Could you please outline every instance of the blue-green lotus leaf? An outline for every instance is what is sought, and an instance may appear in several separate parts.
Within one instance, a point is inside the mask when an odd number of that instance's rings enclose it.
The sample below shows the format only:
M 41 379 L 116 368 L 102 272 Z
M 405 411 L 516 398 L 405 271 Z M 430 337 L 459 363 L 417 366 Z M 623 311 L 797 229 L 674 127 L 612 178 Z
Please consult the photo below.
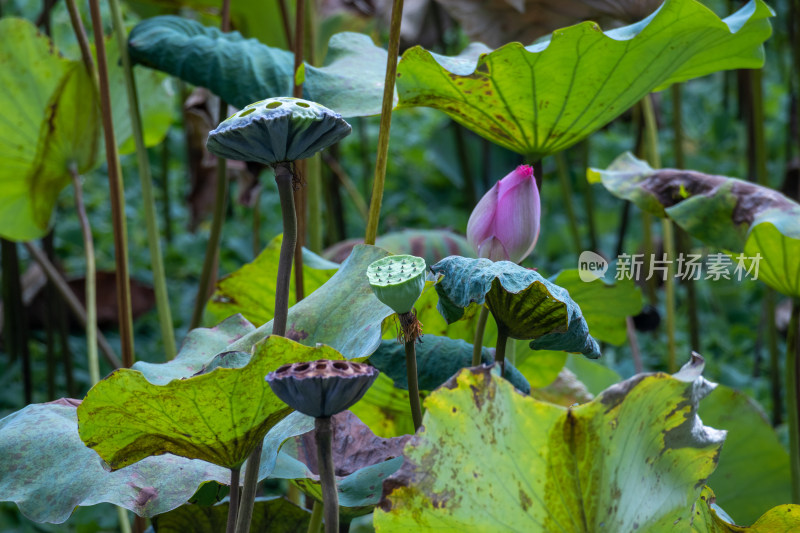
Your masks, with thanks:
M 209 135 L 207 146 L 210 152 L 227 159 L 258 162 L 270 165 L 282 162 L 308 158 L 350 134 L 352 128 L 340 115 L 317 103 L 292 97 L 276 97 L 252 103 L 218 125 Z
M 430 267 L 433 272 L 444 277 L 435 285 L 439 298 L 438 309 L 449 324 L 464 317 L 465 311 L 472 304 L 487 304 L 497 323 L 511 338 L 531 340 L 531 348 L 537 350 L 557 350 L 580 353 L 592 358 L 601 356 L 598 342 L 589 333 L 588 326 L 577 303 L 571 298 L 567 290 L 549 281 L 536 272 L 508 261 L 493 262 L 487 259 L 473 259 L 457 256 L 451 256 Z
M 425 334 L 415 348 L 416 352 L 419 388 L 424 391 L 432 391 L 440 386 L 463 368 L 471 366 L 473 345 L 463 340 L 440 336 Z M 408 390 L 408 384 L 404 345 L 394 340 L 382 340 L 380 347 L 370 356 L 369 363 L 392 379 L 396 388 Z M 531 386 L 525 377 L 510 362 L 506 361 L 504 377 L 516 388 L 527 395 L 531 392 Z M 482 352 L 482 363 L 487 364 L 494 362 L 494 349 L 483 347 Z

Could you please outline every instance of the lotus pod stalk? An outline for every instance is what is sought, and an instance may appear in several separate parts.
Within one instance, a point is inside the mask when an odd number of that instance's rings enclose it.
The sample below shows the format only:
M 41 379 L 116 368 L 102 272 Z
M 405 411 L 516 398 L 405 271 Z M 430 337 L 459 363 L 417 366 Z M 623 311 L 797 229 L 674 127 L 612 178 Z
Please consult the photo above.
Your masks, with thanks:
M 279 258 L 275 302 L 275 309 L 272 334 L 285 336 L 288 313 L 288 299 L 292 262 L 297 241 L 297 221 L 295 211 L 293 193 L 294 186 L 302 183 L 295 172 L 294 161 L 309 157 L 340 140 L 351 132 L 351 127 L 340 115 L 317 103 L 297 98 L 279 97 L 264 100 L 250 104 L 221 123 L 208 135 L 207 148 L 218 157 L 246 161 L 259 162 L 273 167 L 279 194 L 283 221 L 283 237 Z M 236 533 L 245 533 L 249 531 L 256 490 L 259 465 L 262 445 L 258 444 L 249 458 L 236 528 Z
M 313 362 L 303 362 L 284 365 L 267 375 L 266 379 L 275 394 L 292 408 L 306 415 L 315 417 L 315 436 L 320 480 L 323 497 L 325 533 L 339 533 L 339 517 L 338 496 L 332 452 L 332 443 L 333 435 L 331 417 L 347 409 L 360 400 L 378 376 L 379 371 L 370 365 L 346 361 L 317 360 Z
M 397 313 L 400 326 L 398 341 L 404 343 L 406 355 L 406 364 L 409 388 L 409 397 L 412 416 L 416 431 L 422 424 L 422 414 L 419 393 L 415 346 L 422 333 L 422 325 L 418 320 L 413 306 L 420 296 L 424 288 L 426 264 L 424 259 L 410 255 L 395 255 L 383 258 L 370 264 L 367 270 L 367 275 L 371 288 L 378 299 Z

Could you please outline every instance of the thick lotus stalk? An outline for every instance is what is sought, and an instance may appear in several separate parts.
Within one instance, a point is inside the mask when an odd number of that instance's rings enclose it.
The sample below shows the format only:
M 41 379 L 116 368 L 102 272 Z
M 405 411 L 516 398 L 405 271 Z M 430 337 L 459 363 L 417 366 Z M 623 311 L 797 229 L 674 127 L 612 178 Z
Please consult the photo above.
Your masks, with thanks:
M 378 299 L 397 313 L 400 324 L 400 330 L 397 341 L 403 342 L 405 346 L 410 405 L 415 430 L 421 426 L 422 416 L 419 392 L 416 360 L 415 345 L 421 335 L 422 327 L 416 316 L 413 306 L 424 289 L 426 265 L 425 260 L 419 257 L 408 255 L 397 255 L 383 258 L 371 264 L 367 270 L 367 276 L 372 289 Z
M 496 183 L 480 200 L 470 216 L 467 227 L 467 239 L 478 255 L 495 261 L 508 260 L 519 263 L 532 252 L 536 244 L 540 229 L 541 206 L 538 190 L 531 166 L 521 165 Z
M 305 362 L 285 365 L 268 374 L 266 379 L 275 394 L 292 408 L 306 415 L 315 417 L 315 434 L 320 480 L 323 496 L 325 533 L 339 533 L 339 518 L 338 499 L 332 454 L 332 430 L 331 417 L 349 408 L 362 398 L 379 374 L 378 370 L 366 364 L 342 361 L 318 360 L 313 362 Z
M 264 100 L 250 104 L 218 125 L 209 135 L 207 146 L 209 151 L 222 158 L 264 163 L 273 167 L 278 188 L 283 219 L 283 235 L 278 268 L 273 326 L 273 335 L 285 335 L 288 312 L 288 300 L 290 277 L 297 239 L 297 222 L 292 191 L 294 185 L 301 183 L 294 171 L 294 161 L 310 157 L 345 137 L 351 132 L 351 127 L 340 115 L 317 103 L 297 98 L 279 97 Z M 236 528 L 237 533 L 246 533 L 249 529 L 256 489 L 261 450 L 260 444 L 253 452 L 248 461 L 239 517 Z

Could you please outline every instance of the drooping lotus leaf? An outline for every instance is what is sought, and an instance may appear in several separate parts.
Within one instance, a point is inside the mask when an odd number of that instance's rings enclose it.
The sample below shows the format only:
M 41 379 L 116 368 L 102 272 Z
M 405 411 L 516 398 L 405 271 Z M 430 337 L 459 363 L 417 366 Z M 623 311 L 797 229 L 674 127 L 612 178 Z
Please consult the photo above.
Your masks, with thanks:
M 800 530 L 800 505 L 789 504 L 776 506 L 763 514 L 752 526 L 746 527 L 737 526 L 726 519 L 719 511 L 724 508 L 715 506 L 717 499 L 714 492 L 709 487 L 705 486 L 693 509 L 691 524 L 691 533 L 761 533 L 792 532 Z
M 420 389 L 424 391 L 434 390 L 463 368 L 471 366 L 473 345 L 462 340 L 425 334 L 416 346 L 417 370 Z M 376 352 L 370 356 L 369 362 L 390 377 L 398 387 L 408 391 L 408 385 L 404 346 L 395 340 L 384 340 Z M 531 387 L 527 381 L 512 364 L 507 362 L 505 366 L 505 378 L 523 393 L 530 393 Z M 482 362 L 487 365 L 494 362 L 493 350 L 484 347 L 482 351 Z
M 317 418 L 323 417 L 327 418 L 346 410 L 361 399 L 377 377 L 379 371 L 370 365 L 347 361 L 315 360 L 284 365 L 266 375 L 266 380 L 275 394 L 290 407 L 304 414 Z
M 173 380 L 190 377 L 204 370 L 218 354 L 229 351 L 228 346 L 239 339 L 255 331 L 255 327 L 241 315 L 234 315 L 212 328 L 199 328 L 189 331 L 178 353 L 175 358 L 165 363 L 152 363 L 141 361 L 135 362 L 131 369 L 141 372 L 146 379 L 155 385 L 164 385 Z
M 159 16 L 142 21 L 134 27 L 129 36 L 129 48 L 132 60 L 171 74 L 193 84 L 206 87 L 226 101 L 239 108 L 266 97 L 288 96 L 292 94 L 294 75 L 294 57 L 290 52 L 267 46 L 254 39 L 245 39 L 237 32 L 222 33 L 218 28 L 204 26 L 200 23 L 176 16 Z M 324 67 L 305 66 L 304 98 L 318 102 L 348 117 L 374 115 L 380 112 L 387 57 L 386 51 L 374 45 L 369 36 L 351 33 L 333 35 L 328 45 L 328 53 Z
M 431 270 L 436 274 L 445 276 L 435 285 L 439 298 L 438 309 L 449 323 L 460 320 L 469 306 L 486 302 L 499 328 L 504 329 L 509 337 L 517 339 L 531 339 L 530 348 L 578 352 L 593 358 L 600 357 L 599 345 L 589 334 L 588 326 L 577 303 L 571 298 L 567 290 L 547 280 L 536 272 L 508 261 L 493 262 L 487 259 L 472 259 L 456 256 L 451 256 L 432 266 Z
M 379 260 L 369 265 L 366 274 L 370 285 L 377 298 L 399 315 L 411 312 L 415 303 L 421 294 L 425 286 L 426 266 L 425 260 L 419 257 L 408 255 L 392 255 Z
M 728 512 L 738 524 L 750 524 L 755 522 L 761 515 L 774 506 L 791 501 L 791 478 L 789 462 L 789 455 L 758 405 L 744 394 L 724 386 L 718 386 L 700 406 L 699 415 L 705 423 L 716 428 L 727 430 L 728 434 L 720 456 L 719 465 L 706 483 L 717 492 L 716 503 Z
M 568 291 L 572 299 L 579 304 L 580 308 L 592 334 L 598 341 L 607 342 L 618 346 L 627 342 L 626 323 L 626 317 L 637 315 L 642 309 L 642 299 L 641 292 L 632 280 L 619 280 L 608 282 L 602 279 L 586 282 L 580 280 L 578 269 L 569 269 L 560 272 L 549 280 Z
M 415 429 L 409 408 L 409 394 L 407 390 L 395 386 L 391 378 L 385 374 L 381 373 L 362 399 L 349 410 L 365 424 L 378 436 L 385 438 L 396 437 L 414 433 Z
M 286 336 L 303 344 L 311 346 L 322 343 L 332 347 L 349 359 L 367 358 L 380 344 L 382 321 L 392 314 L 390 309 L 380 303 L 371 290 L 365 274 L 369 264 L 388 255 L 386 251 L 371 245 L 358 245 L 334 276 L 321 287 L 289 309 Z M 271 320 L 251 333 L 231 344 L 226 350 L 247 351 L 257 342 L 271 333 L 273 324 Z
M 590 402 L 574 408 L 563 408 L 519 394 L 507 381 L 495 378 L 487 368 L 465 369 L 426 400 L 427 412 L 423 420 L 424 429 L 417 433 L 405 448 L 405 464 L 384 487 L 390 492 L 375 513 L 376 531 L 574 531 L 673 531 L 676 523 L 690 524 L 692 505 L 699 496 L 703 484 L 714 469 L 725 432 L 704 426 L 696 415 L 697 403 L 715 387 L 699 375 L 704 363 L 697 357 L 676 375 L 641 374 L 612 387 Z M 439 445 L 446 438 L 447 447 Z
M 675 169 L 653 169 L 645 162 L 627 153 L 617 158 L 606 170 L 590 169 L 587 175 L 590 181 L 601 182 L 613 194 L 634 203 L 642 209 L 662 217 L 668 217 L 695 237 L 711 245 L 733 253 L 731 275 L 743 279 L 748 272 L 776 290 L 789 296 L 800 297 L 800 206 L 775 190 L 733 178 Z
M 15 502 L 24 515 L 37 522 L 64 523 L 77 506 L 90 506 L 106 502 L 126 508 L 141 516 L 150 517 L 176 508 L 191 498 L 201 484 L 210 481 L 230 485 L 230 470 L 202 461 L 188 459 L 169 454 L 149 457 L 122 469 L 109 472 L 95 452 L 85 446 L 78 434 L 76 407 L 81 400 L 62 399 L 48 404 L 32 404 L 0 421 L 0 477 L 0 500 Z M 259 479 L 267 478 L 275 464 L 280 446 L 289 438 L 313 430 L 313 420 L 298 413 L 292 413 L 272 429 L 264 440 Z
M 70 168 L 82 173 L 92 169 L 98 158 L 99 111 L 92 82 L 81 62 L 63 59 L 46 37 L 29 21 L 13 18 L 3 18 L 0 22 L 0 33 L 3 37 L 0 47 L 0 103 L 4 109 L 0 125 L 0 236 L 11 240 L 26 241 L 43 236 L 48 230 L 53 209 L 58 195 L 72 180 Z
M 216 323 L 238 313 L 254 324 L 262 325 L 273 318 L 278 260 L 282 239 L 280 235 L 271 240 L 265 249 L 251 262 L 219 280 L 215 292 L 207 304 L 205 311 L 205 322 Z M 304 254 L 303 263 L 303 275 L 305 292 L 308 296 L 325 283 L 335 272 L 339 265 L 324 265 L 331 268 L 317 268 L 308 261 L 314 256 L 309 252 Z M 295 305 L 294 276 L 290 279 L 289 306 Z
M 760 0 L 753 0 L 736 13 L 723 20 L 696 0 L 667 0 L 655 13 L 638 23 L 604 32 L 592 21 L 554 31 L 551 37 L 528 46 L 512 42 L 493 51 L 481 43 L 472 43 L 460 55 L 450 57 L 432 53 L 418 46 L 406 51 L 398 65 L 397 89 L 400 99 L 398 107 L 427 106 L 441 110 L 460 123 L 488 140 L 535 160 L 571 146 L 611 121 L 653 90 L 660 90 L 672 84 L 725 69 L 758 68 L 763 64 L 762 43 L 772 34 L 768 18 L 773 15 L 771 9 Z
M 341 514 L 349 518 L 369 513 L 381 498 L 383 481 L 399 469 L 403 462 L 402 452 L 411 435 L 388 438 L 379 438 L 349 410 L 332 417 L 333 434 L 332 450 Z M 290 479 L 308 495 L 321 502 L 322 494 L 318 472 L 317 450 L 314 433 L 313 431 L 286 442 L 279 455 L 272 477 Z
M 341 355 L 328 346 L 309 348 L 283 337 L 271 336 L 256 346 L 252 360 L 243 368 L 218 368 L 210 373 L 173 381 L 161 386 L 150 383 L 140 372 L 126 369 L 118 370 L 92 388 L 78 409 L 79 431 L 82 440 L 115 470 L 154 455 L 168 453 L 194 459 L 199 459 L 228 468 L 239 468 L 258 442 L 262 440 L 269 430 L 292 411 L 272 392 L 263 377 L 287 362 L 320 358 L 341 359 Z
M 158 533 L 185 533 L 189 531 L 196 533 L 218 533 L 226 530 L 226 526 L 229 502 L 225 502 L 214 506 L 185 505 L 153 518 L 153 532 Z M 253 531 L 268 531 L 272 533 L 293 533 L 306 530 L 311 516 L 310 512 L 295 505 L 286 499 L 279 498 L 256 498 L 254 506 L 251 527 Z
M 206 146 L 211 153 L 227 159 L 256 162 L 268 165 L 308 158 L 350 134 L 352 128 L 340 115 L 315 102 L 291 97 L 274 97 L 252 103 L 222 122 L 209 134 Z

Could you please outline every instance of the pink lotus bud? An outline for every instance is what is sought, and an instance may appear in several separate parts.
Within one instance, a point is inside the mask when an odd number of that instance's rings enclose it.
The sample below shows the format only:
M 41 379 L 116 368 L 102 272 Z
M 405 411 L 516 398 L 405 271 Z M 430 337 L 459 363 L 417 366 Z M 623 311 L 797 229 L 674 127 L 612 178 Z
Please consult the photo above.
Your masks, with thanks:
M 496 183 L 481 199 L 470 216 L 467 227 L 467 239 L 480 257 L 488 258 L 494 261 L 508 260 L 519 263 L 533 251 L 539 235 L 541 210 L 539 194 L 531 165 L 521 165 Z

